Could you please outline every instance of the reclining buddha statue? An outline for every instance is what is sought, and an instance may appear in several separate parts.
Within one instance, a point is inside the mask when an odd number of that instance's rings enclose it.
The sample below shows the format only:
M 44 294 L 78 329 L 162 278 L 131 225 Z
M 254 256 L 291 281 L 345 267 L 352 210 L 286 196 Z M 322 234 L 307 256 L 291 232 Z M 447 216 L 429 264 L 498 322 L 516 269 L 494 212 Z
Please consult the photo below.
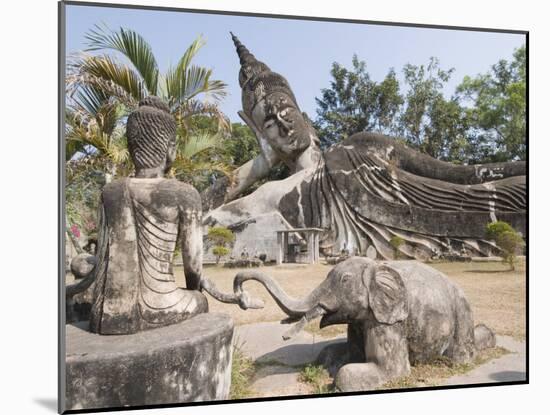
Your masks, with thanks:
M 317 135 L 307 116 L 300 111 L 297 101 L 286 79 L 261 62 L 232 34 L 240 61 L 239 83 L 242 89 L 242 110 L 239 114 L 256 135 L 261 151 L 260 155 L 234 171 L 234 180 L 220 180 L 203 194 L 203 209 L 209 212 L 202 223 L 207 226 L 222 225 L 234 230 L 237 234 L 234 253 L 252 244 L 272 258 L 276 255 L 275 231 L 302 228 L 322 228 L 321 245 L 332 247 L 334 252 L 345 249 L 354 254 L 364 255 L 368 248 L 380 258 L 393 258 L 392 238 L 398 236 L 405 242 L 398 248 L 403 258 L 428 259 L 438 252 L 461 251 L 473 256 L 492 255 L 499 250 L 492 242 L 485 240 L 485 224 L 498 220 L 506 221 L 520 232 L 525 232 L 526 202 L 526 162 L 519 161 L 476 165 L 457 165 L 437 160 L 408 147 L 392 137 L 370 132 L 360 132 L 321 152 Z M 291 175 L 283 180 L 267 182 L 249 195 L 238 197 L 250 186 L 267 175 L 271 167 L 279 163 L 287 164 Z

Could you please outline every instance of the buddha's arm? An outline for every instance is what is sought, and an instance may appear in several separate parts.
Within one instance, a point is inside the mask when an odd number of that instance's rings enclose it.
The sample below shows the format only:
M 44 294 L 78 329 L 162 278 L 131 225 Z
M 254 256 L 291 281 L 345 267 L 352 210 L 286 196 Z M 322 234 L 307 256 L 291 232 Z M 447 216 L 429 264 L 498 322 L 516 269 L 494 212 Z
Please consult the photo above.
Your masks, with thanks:
M 249 161 L 234 171 L 234 185 L 228 188 L 225 200 L 227 202 L 232 200 L 239 196 L 242 192 L 258 181 L 266 177 L 274 163 L 266 159 L 262 153 L 255 158 Z
M 232 180 L 226 177 L 220 178 L 209 188 L 201 195 L 204 211 L 208 211 L 216 208 L 223 204 L 231 201 L 235 199 L 247 189 L 258 181 L 266 177 L 273 166 L 280 162 L 279 158 L 271 147 L 263 137 L 252 121 L 248 118 L 244 112 L 240 111 L 239 114 L 255 135 L 261 152 L 258 156 L 239 167 L 232 172 Z
M 200 282 L 202 271 L 202 258 L 203 254 L 202 245 L 202 238 L 201 217 L 200 210 L 189 212 L 183 212 L 183 220 L 180 221 L 181 251 L 185 277 L 186 281 L 186 288 L 192 290 L 196 290 L 200 289 Z
M 241 118 L 252 131 L 254 133 L 260 149 L 260 155 L 253 160 L 253 174 L 259 177 L 255 180 L 251 184 L 257 180 L 263 178 L 269 172 L 270 168 L 277 164 L 280 160 L 278 156 L 251 119 L 246 114 L 244 111 L 239 111 L 238 113 Z M 250 162 L 246 163 L 242 167 L 246 166 Z

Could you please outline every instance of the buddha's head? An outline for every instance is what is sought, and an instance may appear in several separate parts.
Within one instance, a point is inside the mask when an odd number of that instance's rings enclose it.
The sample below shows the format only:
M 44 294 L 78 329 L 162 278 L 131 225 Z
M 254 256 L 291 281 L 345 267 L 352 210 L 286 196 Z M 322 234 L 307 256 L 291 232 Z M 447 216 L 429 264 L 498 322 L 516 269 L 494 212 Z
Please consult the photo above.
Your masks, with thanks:
M 265 63 L 258 61 L 238 39 L 232 34 L 233 39 L 240 61 L 239 83 L 242 89 L 242 104 L 244 113 L 252 120 L 256 127 L 274 150 L 285 163 L 292 168 L 303 152 L 310 147 L 318 147 L 318 139 L 314 130 L 307 117 L 300 110 L 295 97 L 286 79 L 282 76 L 272 71 Z
M 176 152 L 176 122 L 167 104 L 159 98 L 154 96 L 148 96 L 139 102 L 139 108 L 130 114 L 127 121 L 127 138 L 129 151 L 136 170 L 136 177 L 161 177 L 168 172 L 175 158 Z

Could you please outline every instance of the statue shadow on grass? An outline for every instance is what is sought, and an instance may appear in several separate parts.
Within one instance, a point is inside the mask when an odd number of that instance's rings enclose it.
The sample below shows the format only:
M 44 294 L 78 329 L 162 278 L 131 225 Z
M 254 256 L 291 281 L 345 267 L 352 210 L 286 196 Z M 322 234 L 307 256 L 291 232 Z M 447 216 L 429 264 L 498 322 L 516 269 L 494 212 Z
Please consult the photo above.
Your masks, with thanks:
M 290 369 L 288 372 L 295 371 L 297 366 L 312 364 L 316 364 L 321 351 L 328 346 L 339 344 L 345 344 L 346 337 L 312 343 L 291 344 L 287 346 L 284 346 L 260 356 L 255 360 L 261 364 L 268 364 L 286 366 Z

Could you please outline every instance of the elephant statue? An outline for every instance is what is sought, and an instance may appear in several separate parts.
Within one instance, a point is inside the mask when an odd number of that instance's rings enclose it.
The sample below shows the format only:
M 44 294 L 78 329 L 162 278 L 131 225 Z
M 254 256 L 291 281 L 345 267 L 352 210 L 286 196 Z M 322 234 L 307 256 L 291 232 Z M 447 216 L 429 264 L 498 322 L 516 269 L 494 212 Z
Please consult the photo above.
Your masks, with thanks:
M 471 308 L 462 290 L 436 269 L 416 261 L 376 261 L 363 257 L 352 257 L 332 268 L 325 280 L 303 299 L 295 299 L 288 296 L 273 279 L 258 271 L 245 271 L 236 275 L 234 282 L 235 293 L 242 295 L 242 284 L 248 280 L 255 280 L 263 284 L 275 301 L 291 320 L 298 320 L 283 337 L 288 339 L 302 329 L 307 322 L 321 316 L 320 328 L 335 324 L 348 324 L 348 338 L 344 350 L 340 349 L 340 358 L 344 361 L 335 376 L 335 386 L 341 391 L 360 391 L 374 389 L 392 379 L 407 375 L 411 364 L 425 362 L 440 356 L 445 356 L 455 362 L 464 363 L 471 361 L 478 350 L 495 345 L 495 335 L 484 325 L 474 326 Z

